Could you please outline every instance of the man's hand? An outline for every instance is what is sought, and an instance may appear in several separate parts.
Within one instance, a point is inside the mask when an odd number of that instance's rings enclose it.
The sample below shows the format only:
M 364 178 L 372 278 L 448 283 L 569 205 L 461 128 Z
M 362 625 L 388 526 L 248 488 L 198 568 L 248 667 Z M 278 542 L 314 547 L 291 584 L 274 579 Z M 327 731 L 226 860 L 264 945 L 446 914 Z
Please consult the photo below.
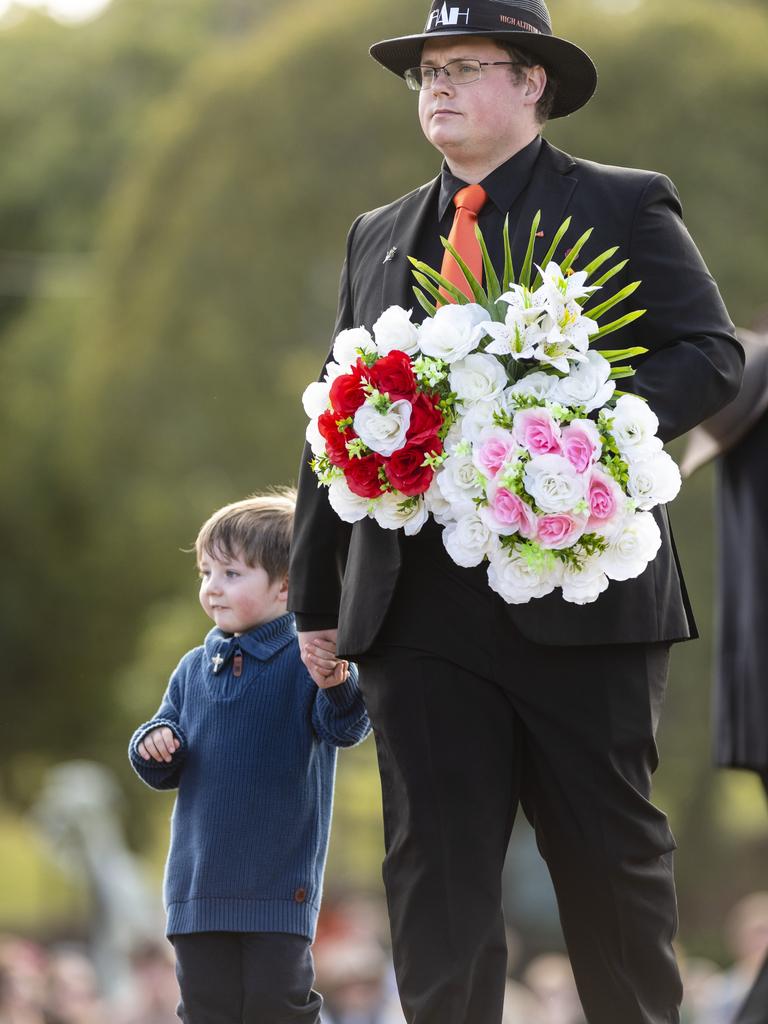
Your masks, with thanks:
M 169 727 L 164 726 L 154 729 L 146 735 L 138 745 L 138 753 L 146 760 L 154 759 L 159 762 L 170 763 L 174 754 L 181 744 Z
M 317 686 L 324 689 L 339 685 L 347 680 L 349 672 L 349 662 L 335 658 L 337 629 L 316 631 L 299 632 L 298 636 L 302 660 Z

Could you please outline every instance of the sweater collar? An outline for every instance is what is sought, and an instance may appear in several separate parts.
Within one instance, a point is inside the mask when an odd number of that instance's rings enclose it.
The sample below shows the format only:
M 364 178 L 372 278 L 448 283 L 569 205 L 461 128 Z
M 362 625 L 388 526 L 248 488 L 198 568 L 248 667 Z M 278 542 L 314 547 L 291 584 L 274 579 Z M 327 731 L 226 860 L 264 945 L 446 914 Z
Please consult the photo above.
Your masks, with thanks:
M 229 659 L 237 648 L 261 661 L 266 661 L 297 637 L 293 613 L 287 613 L 279 618 L 258 626 L 239 636 L 225 633 L 217 627 L 212 628 L 205 640 L 205 652 L 209 663 L 216 674 Z

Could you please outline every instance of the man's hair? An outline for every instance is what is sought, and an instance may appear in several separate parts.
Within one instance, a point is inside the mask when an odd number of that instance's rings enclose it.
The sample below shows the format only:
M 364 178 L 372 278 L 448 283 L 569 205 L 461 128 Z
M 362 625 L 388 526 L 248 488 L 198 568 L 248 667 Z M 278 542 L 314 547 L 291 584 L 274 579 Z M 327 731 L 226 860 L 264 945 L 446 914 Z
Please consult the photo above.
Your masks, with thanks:
M 550 117 L 557 91 L 558 83 L 548 67 L 536 56 L 523 49 L 516 47 L 502 39 L 494 40 L 508 53 L 513 60 L 519 61 L 527 67 L 543 66 L 547 75 L 547 83 L 544 91 L 535 108 L 537 121 L 540 125 L 544 125 Z M 524 74 L 524 69 L 518 66 L 511 66 L 510 70 L 516 82 L 520 82 Z
M 240 558 L 251 567 L 260 566 L 265 570 L 271 582 L 283 578 L 288 570 L 296 497 L 296 489 L 284 487 L 230 504 L 216 511 L 201 527 L 195 543 L 195 553 L 199 565 L 205 554 L 217 558 Z

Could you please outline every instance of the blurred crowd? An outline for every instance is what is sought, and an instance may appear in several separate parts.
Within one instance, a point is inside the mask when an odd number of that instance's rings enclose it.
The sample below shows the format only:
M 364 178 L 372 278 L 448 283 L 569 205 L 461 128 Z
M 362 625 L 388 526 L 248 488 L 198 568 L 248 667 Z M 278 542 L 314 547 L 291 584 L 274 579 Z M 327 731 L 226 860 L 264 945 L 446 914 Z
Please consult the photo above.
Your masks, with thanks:
M 99 979 L 94 962 L 80 945 L 56 944 L 46 947 L 24 938 L 0 935 L 0 1024 L 154 1024 L 176 1024 L 177 989 L 172 949 L 165 940 L 144 943 L 133 951 L 130 963 L 130 982 L 125 991 L 108 995 Z M 314 950 L 318 987 L 325 997 L 323 1024 L 404 1024 L 386 941 L 386 916 L 378 903 L 365 899 L 332 902 L 323 914 Z M 707 960 L 681 957 L 686 986 L 682 1024 L 731 1024 L 768 950 L 768 891 L 749 895 L 734 907 L 724 925 L 732 962 L 725 968 Z M 547 952 L 526 960 L 514 933 L 510 933 L 510 972 L 503 1024 L 585 1024 L 567 956 Z

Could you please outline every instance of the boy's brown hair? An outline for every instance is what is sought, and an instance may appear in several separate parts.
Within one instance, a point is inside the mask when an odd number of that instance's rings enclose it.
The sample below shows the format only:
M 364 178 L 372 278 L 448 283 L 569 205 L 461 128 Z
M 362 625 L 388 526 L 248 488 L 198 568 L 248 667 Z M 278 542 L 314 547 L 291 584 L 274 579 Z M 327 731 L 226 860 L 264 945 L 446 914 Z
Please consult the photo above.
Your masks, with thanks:
M 206 554 L 216 558 L 240 558 L 251 567 L 262 566 L 271 582 L 287 576 L 296 497 L 295 488 L 283 487 L 230 504 L 216 511 L 201 527 L 195 543 L 195 551 L 198 565 Z

